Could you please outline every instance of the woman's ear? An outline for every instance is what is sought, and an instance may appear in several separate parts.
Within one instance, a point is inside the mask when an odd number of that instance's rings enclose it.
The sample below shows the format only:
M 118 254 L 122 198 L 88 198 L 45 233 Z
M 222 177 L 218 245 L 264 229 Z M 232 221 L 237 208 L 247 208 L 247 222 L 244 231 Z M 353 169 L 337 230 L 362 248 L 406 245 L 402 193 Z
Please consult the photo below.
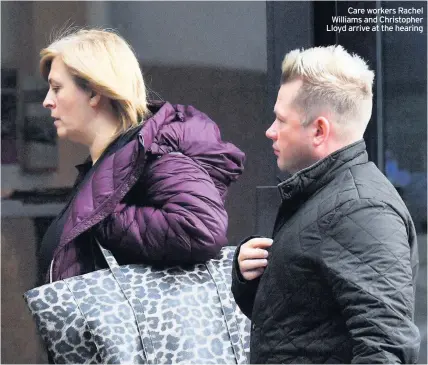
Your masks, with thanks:
M 99 104 L 101 99 L 101 95 L 92 90 L 91 89 L 90 100 L 90 106 L 95 107 Z

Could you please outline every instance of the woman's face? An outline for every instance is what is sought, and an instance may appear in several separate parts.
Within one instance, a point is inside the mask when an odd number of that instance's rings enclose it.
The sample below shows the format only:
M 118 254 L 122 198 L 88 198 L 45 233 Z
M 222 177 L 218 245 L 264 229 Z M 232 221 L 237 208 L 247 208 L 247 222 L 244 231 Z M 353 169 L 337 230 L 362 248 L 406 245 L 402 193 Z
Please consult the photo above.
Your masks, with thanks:
M 43 103 L 43 107 L 51 109 L 51 116 L 55 119 L 54 123 L 57 129 L 57 133 L 60 138 L 66 138 L 75 142 L 86 144 L 90 143 L 89 130 L 90 122 L 94 115 L 94 110 L 90 105 L 91 91 L 84 90 L 76 84 L 73 77 L 60 57 L 55 57 L 52 62 L 50 72 L 48 76 L 49 90 Z

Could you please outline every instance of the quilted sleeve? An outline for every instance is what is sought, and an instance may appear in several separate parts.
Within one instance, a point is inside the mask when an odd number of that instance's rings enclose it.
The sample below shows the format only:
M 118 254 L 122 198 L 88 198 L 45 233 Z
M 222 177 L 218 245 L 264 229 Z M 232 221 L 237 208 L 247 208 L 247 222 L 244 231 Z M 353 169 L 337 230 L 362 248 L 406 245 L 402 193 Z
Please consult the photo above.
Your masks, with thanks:
M 359 200 L 341 209 L 340 214 L 321 218 L 319 225 L 329 221 L 327 229 L 321 229 L 324 241 L 320 248 L 322 260 L 322 271 L 342 312 L 353 341 L 353 363 L 417 363 L 420 342 L 419 330 L 413 322 L 414 306 L 414 274 L 411 262 L 411 250 L 409 243 L 407 228 L 402 217 L 387 205 L 369 200 Z
M 194 161 L 190 158 L 180 154 L 166 154 L 150 164 L 138 186 L 141 191 L 133 192 L 145 197 L 141 204 L 135 204 L 136 199 L 127 199 L 116 207 L 115 212 L 102 223 L 100 230 L 102 242 L 115 253 L 132 261 L 157 262 L 176 264 L 200 262 L 205 261 L 216 256 L 220 250 L 227 242 L 226 234 L 227 228 L 227 214 L 219 193 L 209 175 Z

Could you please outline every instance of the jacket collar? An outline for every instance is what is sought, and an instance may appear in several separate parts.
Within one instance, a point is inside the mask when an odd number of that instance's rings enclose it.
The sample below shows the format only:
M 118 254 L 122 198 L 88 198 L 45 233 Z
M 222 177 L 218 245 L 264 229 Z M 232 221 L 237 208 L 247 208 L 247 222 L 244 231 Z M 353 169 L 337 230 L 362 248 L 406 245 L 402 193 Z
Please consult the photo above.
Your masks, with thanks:
M 323 159 L 308 167 L 298 172 L 278 185 L 281 197 L 283 201 L 298 198 L 309 197 L 329 182 L 342 171 L 352 166 L 368 162 L 368 157 L 364 140 L 360 140 L 356 142 L 336 151 Z

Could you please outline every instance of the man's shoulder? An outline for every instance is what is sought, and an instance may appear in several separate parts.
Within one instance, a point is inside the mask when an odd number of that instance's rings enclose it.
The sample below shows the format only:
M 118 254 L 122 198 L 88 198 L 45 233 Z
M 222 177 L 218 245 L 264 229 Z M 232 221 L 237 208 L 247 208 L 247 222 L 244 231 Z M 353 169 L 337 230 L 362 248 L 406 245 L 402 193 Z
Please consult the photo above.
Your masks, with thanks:
M 374 163 L 370 162 L 366 164 L 353 166 L 349 170 L 354 180 L 355 188 L 358 193 L 359 198 L 364 199 L 373 199 L 390 201 L 401 200 L 399 195 L 396 189 L 383 173 L 378 169 Z
M 389 206 L 395 210 L 400 211 L 408 211 L 397 191 L 391 183 L 372 162 L 362 164 L 353 166 L 348 169 L 343 171 L 327 184 L 319 195 L 318 200 L 320 216 L 327 214 L 332 211 L 336 211 L 344 209 L 352 205 L 377 206 Z

